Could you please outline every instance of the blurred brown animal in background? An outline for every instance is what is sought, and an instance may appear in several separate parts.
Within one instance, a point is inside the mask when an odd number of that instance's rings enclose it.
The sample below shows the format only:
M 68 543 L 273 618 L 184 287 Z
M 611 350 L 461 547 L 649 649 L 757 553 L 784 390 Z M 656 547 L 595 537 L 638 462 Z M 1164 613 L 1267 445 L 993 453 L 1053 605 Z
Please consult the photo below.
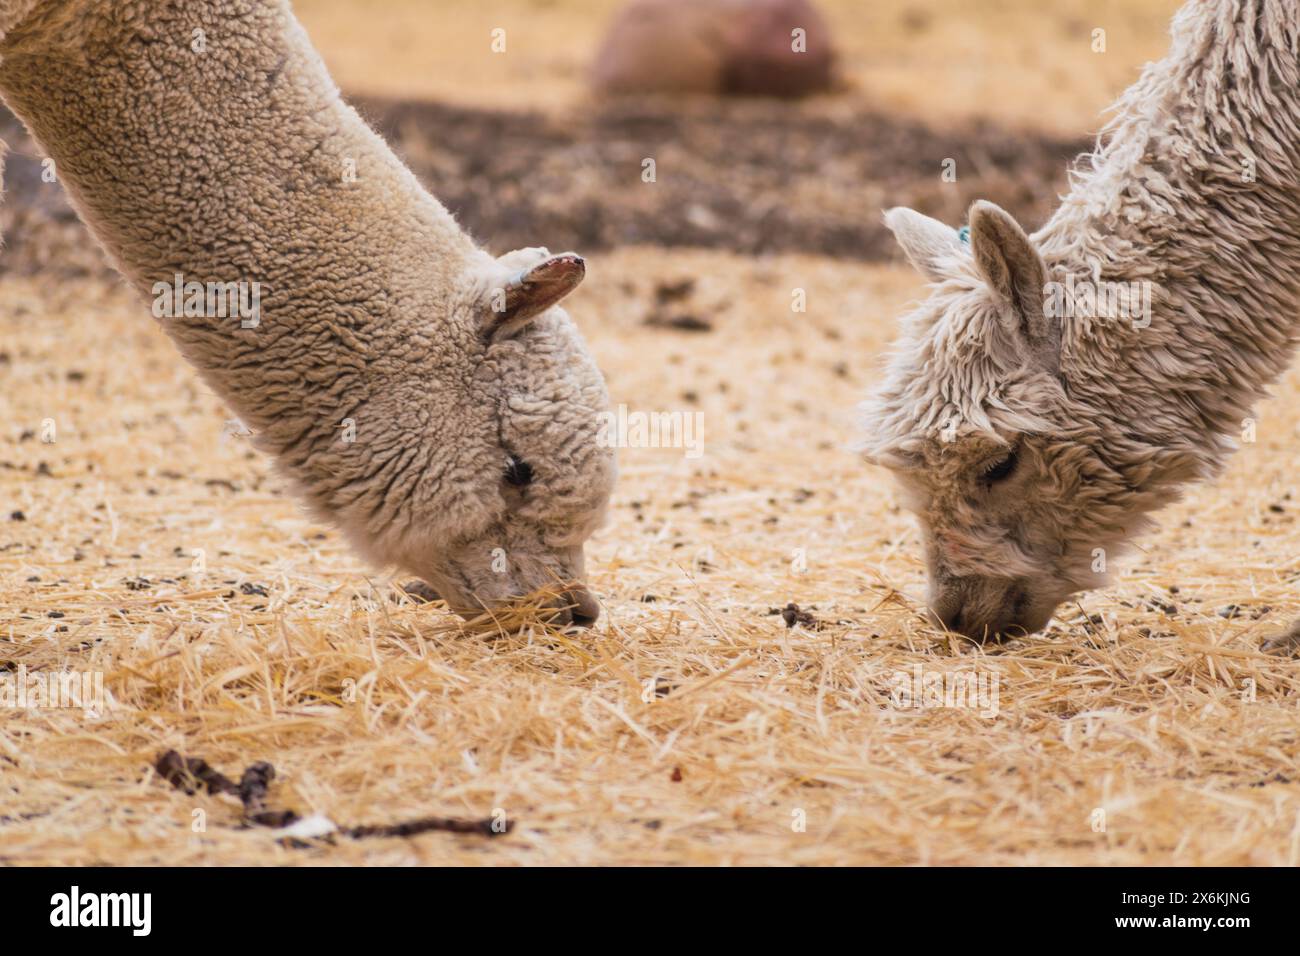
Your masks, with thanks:
M 593 81 L 599 91 L 611 93 L 692 93 L 749 96 L 800 97 L 832 89 L 835 59 L 827 23 L 809 0 L 634 0 L 617 16 L 596 59 Z

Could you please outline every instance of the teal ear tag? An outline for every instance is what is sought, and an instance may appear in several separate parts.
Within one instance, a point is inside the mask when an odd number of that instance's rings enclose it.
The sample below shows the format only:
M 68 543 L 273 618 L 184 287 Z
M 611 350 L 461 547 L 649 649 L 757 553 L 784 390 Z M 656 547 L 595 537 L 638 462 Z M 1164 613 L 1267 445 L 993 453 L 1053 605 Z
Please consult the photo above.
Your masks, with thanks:
M 962 226 L 957 231 L 959 241 L 968 245 L 970 240 L 970 226 Z

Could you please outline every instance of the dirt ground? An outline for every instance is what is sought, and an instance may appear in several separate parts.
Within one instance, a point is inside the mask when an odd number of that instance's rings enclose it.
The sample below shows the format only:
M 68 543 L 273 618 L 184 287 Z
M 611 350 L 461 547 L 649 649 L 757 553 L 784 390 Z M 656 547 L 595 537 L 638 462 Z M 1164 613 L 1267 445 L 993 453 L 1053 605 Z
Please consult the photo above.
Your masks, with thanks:
M 1030 222 L 1064 186 L 1064 160 L 1090 130 L 1076 101 L 1095 114 L 1141 59 L 1161 51 L 1169 2 L 1101 6 L 1115 21 L 1106 76 L 1073 69 L 1058 33 L 1085 4 L 909 5 L 826 4 L 843 20 L 860 88 L 826 103 L 586 107 L 575 65 L 608 3 L 496 4 L 380 4 L 359 18 L 321 0 L 298 4 L 330 63 L 421 174 L 494 249 L 535 242 L 598 249 L 570 309 L 605 372 L 616 407 L 702 413 L 703 450 L 625 448 L 610 522 L 589 544 L 588 568 L 606 613 L 590 634 L 467 635 L 446 611 L 417 603 L 350 554 L 337 534 L 308 520 L 151 320 L 110 277 L 54 192 L 43 193 L 20 158 L 10 180 L 0 293 L 0 671 L 101 671 L 113 705 L 106 713 L 0 710 L 0 864 L 1300 864 L 1300 662 L 1259 654 L 1260 638 L 1300 616 L 1297 450 L 1300 442 L 1300 370 L 1285 377 L 1226 476 L 1168 509 L 1107 590 L 1084 596 L 1044 634 L 982 649 L 932 632 L 918 614 L 924 578 L 916 531 L 884 475 L 855 459 L 853 407 L 870 385 L 900 309 L 923 292 L 918 278 L 892 261 L 874 222 L 894 192 L 958 221 L 968 190 L 1006 188 L 1002 199 Z M 433 815 L 510 821 L 507 836 L 445 834 L 288 844 L 267 828 L 244 828 L 236 800 L 173 790 L 150 767 L 173 747 L 234 776 L 259 759 L 277 767 L 270 803 L 347 825 L 392 823 Z M 472 70 L 465 43 L 499 12 L 567 42 L 511 61 L 510 74 L 466 92 L 451 67 Z M 944 101 L 919 80 L 964 43 L 987 51 L 1057 39 L 985 90 Z M 997 691 L 995 708 L 900 708 L 894 691 L 918 667 L 927 675 L 975 676 Z M 618 188 L 615 161 L 658 139 L 689 173 Z M 1065 73 L 1050 120 L 1028 130 L 1023 77 L 1047 60 Z M 981 184 L 916 173 L 950 145 L 991 150 Z M 783 114 L 828 145 L 821 164 L 800 135 L 779 136 Z M 799 197 L 755 218 L 751 206 L 781 183 Z M 742 215 L 734 234 L 686 212 L 696 201 L 714 215 Z M 891 50 L 914 89 L 871 60 L 871 50 Z M 933 38 L 923 55 L 886 22 Z M 934 111 L 915 116 L 906 97 L 925 94 Z M 710 192 L 707 169 L 734 155 Z M 794 289 L 806 292 L 807 312 L 791 311 Z

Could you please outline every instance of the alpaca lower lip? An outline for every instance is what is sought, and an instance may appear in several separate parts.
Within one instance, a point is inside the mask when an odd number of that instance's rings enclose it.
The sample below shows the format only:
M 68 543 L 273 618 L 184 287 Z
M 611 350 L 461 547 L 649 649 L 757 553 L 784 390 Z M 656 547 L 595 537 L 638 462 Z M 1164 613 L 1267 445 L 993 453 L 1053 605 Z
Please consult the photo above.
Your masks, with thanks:
M 556 591 L 555 586 L 492 600 L 464 599 L 444 593 L 441 598 L 449 610 L 466 621 L 485 623 L 507 624 L 513 620 L 523 624 L 530 620 L 536 620 L 558 629 L 585 629 L 594 625 L 601 613 L 600 604 L 584 584 L 573 582 Z M 418 600 L 427 594 L 435 594 L 434 601 L 438 598 L 432 588 L 417 582 L 413 582 L 402 588 Z
M 552 616 L 549 621 L 552 625 L 585 628 L 591 627 L 600 616 L 600 605 L 583 584 L 573 584 L 551 600 L 550 604 Z
M 401 585 L 403 592 L 420 603 L 430 603 L 442 600 L 441 596 L 437 590 L 423 581 L 413 580 Z
M 983 617 L 970 614 L 962 608 L 951 609 L 929 608 L 928 615 L 932 624 L 941 630 L 958 634 L 980 643 L 1028 636 L 1042 630 L 1050 620 L 1052 612 L 1031 611 L 1024 607 L 1024 598 L 1010 601 L 1016 612 L 1014 615 L 999 615 L 995 617 Z
M 1032 629 L 1016 622 L 1003 622 L 990 624 L 974 624 L 950 630 L 954 630 L 966 637 L 979 643 L 998 642 L 1031 635 L 1038 629 Z

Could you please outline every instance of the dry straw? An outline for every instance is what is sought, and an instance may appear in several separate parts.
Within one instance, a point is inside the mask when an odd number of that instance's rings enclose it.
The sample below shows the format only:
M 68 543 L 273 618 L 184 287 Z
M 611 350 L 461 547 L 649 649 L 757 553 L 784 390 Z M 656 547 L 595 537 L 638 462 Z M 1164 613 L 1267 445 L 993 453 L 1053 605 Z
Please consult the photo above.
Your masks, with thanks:
M 149 321 L 121 292 L 79 288 L 61 302 L 53 290 L 10 280 L 0 311 L 0 499 L 0 667 L 102 673 L 111 706 L 95 720 L 76 709 L 0 710 L 0 861 L 15 864 L 391 864 L 1300 863 L 1300 662 L 1259 653 L 1260 639 L 1299 617 L 1295 466 L 1300 377 L 1287 377 L 1225 479 L 1168 511 L 1107 592 L 1083 597 L 1047 634 L 983 650 L 928 630 L 916 612 L 923 581 L 915 532 L 883 477 L 851 456 L 852 412 L 898 308 L 919 291 L 908 273 L 794 257 L 758 262 L 723 255 L 642 249 L 608 255 L 573 307 L 620 401 L 634 408 L 704 412 L 705 454 L 629 448 L 610 524 L 591 544 L 588 562 L 606 613 L 591 632 L 559 633 L 532 619 L 475 634 L 356 563 L 337 536 L 308 522 L 243 440 L 221 435 L 225 414 Z M 384 824 L 428 816 L 509 819 L 514 830 L 498 839 L 444 833 L 293 845 L 265 827 L 245 827 L 238 799 L 173 789 L 151 768 L 171 748 L 234 774 L 261 760 L 277 768 L 267 804 L 348 824 Z M 923 680 L 997 688 L 996 709 L 903 706 L 898 691 L 919 669 Z M 712 322 L 705 334 L 646 327 L 657 285 L 701 276 L 684 307 Z M 808 314 L 790 313 L 792 287 L 810 289 Z M 57 442 L 40 441 L 44 418 L 56 421 Z M 779 613 L 791 601 L 811 618 Z

